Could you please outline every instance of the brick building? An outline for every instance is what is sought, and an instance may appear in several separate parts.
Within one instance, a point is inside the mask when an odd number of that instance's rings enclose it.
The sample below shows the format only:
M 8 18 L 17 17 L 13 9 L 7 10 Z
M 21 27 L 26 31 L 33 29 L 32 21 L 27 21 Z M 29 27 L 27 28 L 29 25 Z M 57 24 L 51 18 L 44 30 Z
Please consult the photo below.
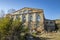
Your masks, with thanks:
M 28 26 L 29 29 L 31 32 L 34 32 L 34 31 L 40 31 L 40 32 L 43 31 L 45 29 L 47 30 L 49 28 L 49 29 L 53 29 L 54 30 L 55 29 L 55 23 L 54 23 L 54 20 L 47 20 L 47 19 L 45 19 L 45 17 L 44 17 L 44 12 L 43 9 L 29 8 L 28 7 L 25 7 L 12 13 L 11 13 L 9 17 L 13 18 L 13 20 L 15 20 L 18 19 L 18 16 L 20 18 L 20 21 L 22 21 L 25 26 Z M 50 28 L 50 27 L 52 27 Z M 46 28 L 47 28 L 47 29 Z

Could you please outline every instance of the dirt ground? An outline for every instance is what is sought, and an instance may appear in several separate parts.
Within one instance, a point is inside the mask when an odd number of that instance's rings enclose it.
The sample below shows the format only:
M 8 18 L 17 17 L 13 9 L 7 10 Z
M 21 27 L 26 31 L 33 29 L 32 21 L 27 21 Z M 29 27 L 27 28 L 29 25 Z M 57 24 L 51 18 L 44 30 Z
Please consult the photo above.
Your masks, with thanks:
M 42 40 L 60 40 L 60 32 L 55 33 L 55 32 L 51 33 L 44 33 L 39 36 Z

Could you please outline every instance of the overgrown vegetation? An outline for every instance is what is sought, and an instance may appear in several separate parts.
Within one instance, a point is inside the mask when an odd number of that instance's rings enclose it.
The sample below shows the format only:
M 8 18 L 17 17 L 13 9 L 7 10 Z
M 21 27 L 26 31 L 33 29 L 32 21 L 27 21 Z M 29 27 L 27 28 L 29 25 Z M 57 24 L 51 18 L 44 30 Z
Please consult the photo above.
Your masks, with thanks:
M 24 36 L 28 31 L 28 27 L 25 27 L 23 24 L 22 26 L 23 23 L 18 20 L 13 21 L 12 19 L 8 18 L 1 18 L 0 21 L 0 40 L 25 40 Z

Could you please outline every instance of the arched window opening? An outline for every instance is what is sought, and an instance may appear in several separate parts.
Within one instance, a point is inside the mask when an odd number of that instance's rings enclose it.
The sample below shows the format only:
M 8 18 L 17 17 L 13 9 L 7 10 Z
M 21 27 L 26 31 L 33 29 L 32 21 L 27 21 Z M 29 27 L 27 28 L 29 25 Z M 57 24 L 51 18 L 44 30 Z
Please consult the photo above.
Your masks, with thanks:
M 41 16 L 37 15 L 36 20 L 39 21 L 40 21 L 40 17 Z
M 32 15 L 30 15 L 30 23 L 32 20 Z
M 20 16 L 16 15 L 16 19 L 19 19 L 19 17 Z
M 23 16 L 23 22 L 26 22 L 26 18 L 27 17 Z

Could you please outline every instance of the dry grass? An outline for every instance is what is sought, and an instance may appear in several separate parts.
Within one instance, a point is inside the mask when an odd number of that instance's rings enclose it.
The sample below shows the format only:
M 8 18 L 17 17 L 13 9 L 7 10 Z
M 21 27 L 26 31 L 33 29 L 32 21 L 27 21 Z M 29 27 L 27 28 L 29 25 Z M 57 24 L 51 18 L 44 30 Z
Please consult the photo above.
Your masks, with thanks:
M 56 32 L 58 33 L 45 33 L 39 36 L 42 38 L 45 38 L 45 40 L 60 40 L 60 32 Z

